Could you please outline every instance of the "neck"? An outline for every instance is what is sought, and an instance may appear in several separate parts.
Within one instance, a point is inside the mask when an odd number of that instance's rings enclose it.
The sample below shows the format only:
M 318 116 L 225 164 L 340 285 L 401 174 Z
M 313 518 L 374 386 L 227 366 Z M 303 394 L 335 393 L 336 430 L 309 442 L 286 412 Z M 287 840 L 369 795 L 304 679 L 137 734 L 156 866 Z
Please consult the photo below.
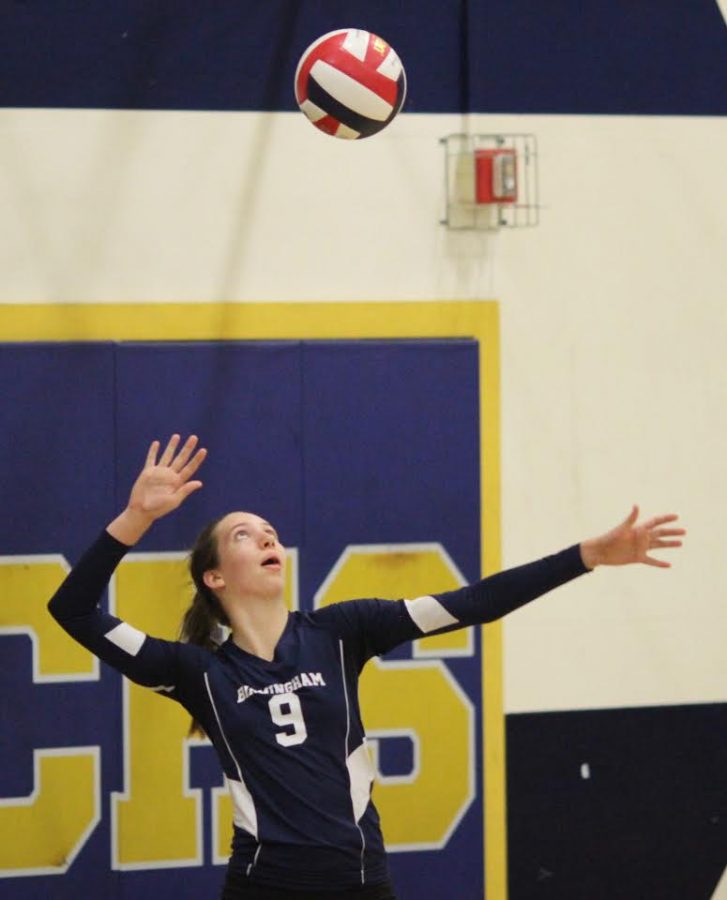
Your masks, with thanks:
M 273 661 L 276 646 L 286 626 L 288 615 L 288 611 L 282 598 L 275 600 L 246 600 L 244 604 L 240 604 L 228 613 L 234 643 L 245 651 L 268 661 Z

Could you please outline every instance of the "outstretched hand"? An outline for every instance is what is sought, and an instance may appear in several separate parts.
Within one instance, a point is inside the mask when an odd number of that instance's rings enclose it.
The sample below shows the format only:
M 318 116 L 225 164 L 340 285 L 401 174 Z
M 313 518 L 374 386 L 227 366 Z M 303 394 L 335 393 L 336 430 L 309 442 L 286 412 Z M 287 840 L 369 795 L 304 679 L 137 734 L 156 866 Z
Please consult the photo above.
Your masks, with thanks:
M 130 545 L 136 543 L 153 522 L 179 507 L 190 494 L 202 487 L 202 481 L 192 479 L 207 455 L 206 449 L 197 449 L 198 438 L 194 435 L 190 436 L 179 450 L 180 435 L 174 433 L 159 458 L 160 442 L 155 440 L 149 448 L 143 469 L 133 485 L 126 509 L 108 527 L 108 532 L 123 543 Z
M 624 521 L 600 537 L 585 541 L 581 545 L 581 554 L 585 565 L 591 569 L 598 565 L 624 565 L 634 563 L 641 563 L 651 566 L 663 568 L 669 568 L 671 563 L 649 555 L 652 549 L 674 548 L 682 546 L 682 541 L 678 539 L 686 534 L 686 530 L 682 528 L 666 527 L 678 519 L 678 515 L 670 514 L 653 517 L 641 523 L 637 523 L 640 508 L 635 504 L 630 513 Z
M 128 504 L 129 508 L 143 514 L 152 520 L 160 518 L 178 507 L 192 493 L 202 487 L 202 482 L 198 480 L 190 480 L 204 460 L 207 451 L 203 448 L 194 452 L 198 442 L 197 435 L 190 436 L 179 451 L 180 436 L 174 433 L 158 461 L 160 442 L 155 440 L 150 446 L 144 466 L 132 488 Z

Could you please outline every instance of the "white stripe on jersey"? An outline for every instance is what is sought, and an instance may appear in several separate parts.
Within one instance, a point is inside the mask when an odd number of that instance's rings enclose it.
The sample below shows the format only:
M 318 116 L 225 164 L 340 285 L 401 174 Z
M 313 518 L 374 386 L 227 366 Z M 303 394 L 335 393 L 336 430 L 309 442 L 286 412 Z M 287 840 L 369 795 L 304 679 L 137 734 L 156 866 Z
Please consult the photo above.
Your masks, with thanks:
M 131 656 L 137 655 L 146 639 L 146 635 L 139 630 L 122 621 L 120 624 L 105 634 L 105 638 Z
M 448 612 L 440 602 L 431 596 L 423 596 L 412 600 L 403 601 L 411 618 L 420 630 L 425 634 L 438 629 L 452 625 L 456 625 L 459 621 Z
M 341 670 L 346 708 L 346 731 L 344 752 L 346 761 L 347 768 L 348 768 L 349 754 L 350 712 L 347 684 L 346 684 L 343 642 L 339 639 L 339 648 L 340 654 Z M 361 828 L 358 823 L 360 816 L 355 818 L 355 823 L 357 827 L 362 841 L 361 860 L 361 883 L 365 884 L 364 858 L 366 845 L 365 837 Z M 356 816 L 356 802 L 354 798 L 354 789 L 353 782 L 351 782 L 351 794 L 354 811 L 354 816 Z
M 235 824 L 257 838 L 257 817 L 254 802 L 251 794 L 244 781 L 237 782 L 225 776 L 225 780 L 231 795 L 233 803 L 233 820 Z
M 350 780 L 350 790 L 356 823 L 358 823 L 364 814 L 369 803 L 371 795 L 371 787 L 374 777 L 373 768 L 366 744 L 365 738 L 363 743 L 358 746 L 347 758 L 346 762 Z
M 235 765 L 239 780 L 235 781 L 225 776 L 225 780 L 229 788 L 233 804 L 233 821 L 238 827 L 242 828 L 258 840 L 258 831 L 257 816 L 253 798 L 245 783 L 240 766 L 232 751 L 222 726 L 212 694 L 207 672 L 204 677 L 206 688 L 219 730 L 229 754 Z M 257 851 L 253 863 L 248 868 L 248 875 L 250 869 L 255 863 L 257 859 Z

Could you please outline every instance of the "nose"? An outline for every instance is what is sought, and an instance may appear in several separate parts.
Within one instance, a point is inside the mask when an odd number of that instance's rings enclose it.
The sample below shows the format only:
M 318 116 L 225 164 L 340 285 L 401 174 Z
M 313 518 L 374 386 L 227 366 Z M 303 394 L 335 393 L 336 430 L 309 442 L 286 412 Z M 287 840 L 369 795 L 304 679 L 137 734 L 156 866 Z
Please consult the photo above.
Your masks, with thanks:
M 261 538 L 261 542 L 263 547 L 273 546 L 275 544 L 275 540 L 272 535 L 267 533 L 263 533 Z

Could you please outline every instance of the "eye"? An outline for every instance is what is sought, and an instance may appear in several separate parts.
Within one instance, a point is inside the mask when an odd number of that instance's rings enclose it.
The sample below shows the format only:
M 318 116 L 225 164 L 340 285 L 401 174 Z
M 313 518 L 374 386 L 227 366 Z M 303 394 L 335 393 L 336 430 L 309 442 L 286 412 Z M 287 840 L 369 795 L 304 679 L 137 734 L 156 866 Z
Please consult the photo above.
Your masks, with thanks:
M 233 537 L 234 540 L 238 540 L 244 537 L 248 537 L 248 533 L 245 529 L 241 529 L 234 532 Z

